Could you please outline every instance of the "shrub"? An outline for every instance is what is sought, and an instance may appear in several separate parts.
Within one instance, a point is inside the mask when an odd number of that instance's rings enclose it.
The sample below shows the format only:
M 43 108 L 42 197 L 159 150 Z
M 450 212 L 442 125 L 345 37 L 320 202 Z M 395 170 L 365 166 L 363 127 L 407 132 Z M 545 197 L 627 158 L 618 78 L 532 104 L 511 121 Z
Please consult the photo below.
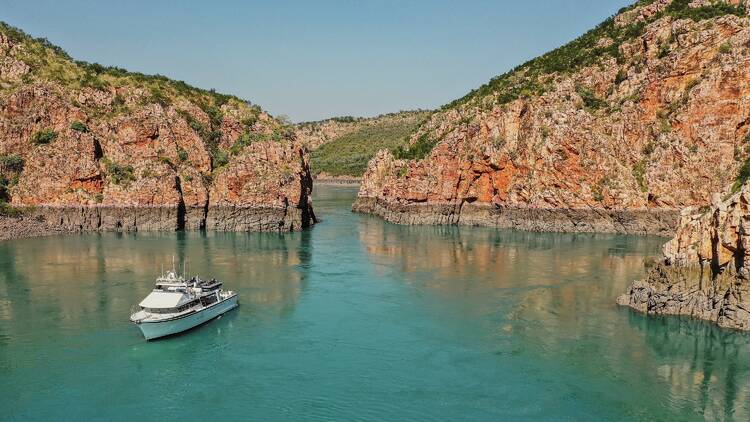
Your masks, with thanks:
M 5 216 L 13 217 L 17 217 L 23 214 L 23 210 L 12 206 L 4 201 L 0 200 L 0 215 Z
M 691 0 L 673 0 L 671 4 L 665 9 L 664 13 L 676 19 L 690 19 L 697 21 L 718 17 L 730 14 L 738 16 L 743 16 L 747 13 L 744 6 L 734 6 L 724 2 L 715 2 L 711 4 L 695 8 L 690 7 Z
M 213 168 L 219 168 L 224 166 L 229 163 L 229 157 L 227 152 L 217 149 L 212 155 Z
M 144 98 L 142 102 L 145 104 L 151 104 L 155 103 L 165 107 L 172 104 L 172 101 L 159 86 L 155 86 L 150 88 L 150 96 Z
M 579 86 L 575 89 L 582 99 L 585 107 L 591 109 L 598 109 L 604 105 L 604 101 L 597 97 L 595 93 L 590 89 L 583 86 Z
M 255 114 L 251 116 L 246 118 L 241 121 L 241 122 L 248 130 L 257 122 L 258 118 Z
M 417 141 L 405 148 L 401 146 L 397 147 L 393 152 L 394 156 L 398 159 L 413 159 L 417 160 L 424 159 L 432 150 L 438 141 L 430 138 L 429 134 L 425 133 L 418 138 Z
M 174 170 L 176 170 L 177 166 L 172 162 L 172 160 L 167 157 L 163 156 L 159 156 L 158 159 L 158 161 L 167 165 Z
M 100 78 L 97 74 L 90 72 L 85 72 L 79 79 L 80 85 L 83 87 L 88 87 L 93 88 L 99 90 L 104 90 L 108 87 L 108 83 Z
M 743 164 L 740 168 L 736 177 L 734 183 L 732 187 L 732 193 L 736 193 L 750 178 L 750 158 L 748 158 Z
M 8 155 L 0 156 L 0 170 L 4 169 L 11 172 L 16 172 L 20 173 L 23 169 L 25 163 L 23 158 L 16 154 L 10 154 Z
M 112 103 L 113 107 L 117 108 L 118 107 L 124 106 L 126 102 L 125 101 L 124 97 L 120 96 L 122 95 L 117 94 L 114 98 Z
M 643 147 L 642 152 L 643 154 L 648 156 L 649 155 L 650 155 L 655 151 L 656 147 L 656 146 L 653 142 L 649 142 Z
M 220 109 L 221 108 L 211 105 L 202 105 L 201 108 L 208 116 L 212 129 L 216 129 L 216 128 L 220 127 L 223 121 L 223 114 Z
M 0 203 L 6 202 L 10 199 L 8 189 L 9 191 L 9 182 L 7 178 L 1 175 L 0 176 Z
M 725 42 L 720 45 L 719 50 L 718 50 L 720 54 L 727 54 L 731 52 L 732 50 L 732 46 L 729 42 Z
M 74 121 L 71 125 L 70 128 L 73 130 L 84 133 L 88 133 L 89 131 L 89 127 L 88 129 L 87 125 L 82 122 L 78 121 Z
M 46 130 L 41 130 L 34 133 L 31 138 L 30 142 L 35 145 L 45 145 L 50 143 L 57 138 L 57 134 L 54 130 L 50 129 L 44 129 Z
M 661 59 L 667 57 L 671 51 L 669 46 L 667 45 L 661 45 L 658 52 L 657 57 Z
M 616 75 L 615 80 L 615 84 L 618 85 L 627 80 L 628 76 L 627 72 L 623 69 L 620 69 Z
M 136 180 L 133 167 L 129 165 L 121 165 L 112 161 L 106 159 L 103 160 L 107 174 L 110 179 L 114 184 L 127 186 L 131 182 Z
M 352 123 L 357 121 L 358 119 L 352 116 L 337 116 L 339 117 L 334 117 L 329 120 L 331 120 L 336 122 L 345 123 Z
M 633 168 L 632 173 L 640 189 L 644 193 L 648 191 L 648 185 L 645 177 L 646 169 L 646 163 L 644 160 L 640 160 Z
M 598 202 L 602 202 L 604 200 L 604 196 L 602 191 L 603 189 L 601 185 L 597 185 L 592 187 L 592 196 L 594 200 Z
M 267 135 L 263 133 L 251 132 L 245 132 L 240 135 L 230 149 L 231 155 L 238 155 L 245 147 L 250 145 L 255 142 L 265 141 L 269 139 Z
M 662 134 L 666 134 L 671 132 L 672 128 L 670 123 L 668 119 L 664 117 L 659 119 L 659 130 Z
M 177 153 L 178 159 L 182 162 L 184 162 L 188 160 L 189 156 L 188 152 L 180 146 L 177 146 Z

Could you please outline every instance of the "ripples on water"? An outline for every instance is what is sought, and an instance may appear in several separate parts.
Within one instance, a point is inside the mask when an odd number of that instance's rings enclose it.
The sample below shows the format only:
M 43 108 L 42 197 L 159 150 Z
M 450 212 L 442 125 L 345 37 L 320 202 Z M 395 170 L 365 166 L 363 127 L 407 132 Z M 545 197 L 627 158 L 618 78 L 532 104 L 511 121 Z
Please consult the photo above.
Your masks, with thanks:
M 325 221 L 311 230 L 295 234 L 169 233 L 83 235 L 0 242 L 0 419 L 21 420 L 98 419 L 131 420 L 145 415 L 166 419 L 215 417 L 216 410 L 229 419 L 294 420 L 750 420 L 750 337 L 681 318 L 646 318 L 615 306 L 614 300 L 632 280 L 643 274 L 643 257 L 658 254 L 662 238 L 597 235 L 533 234 L 464 227 L 401 227 L 349 212 L 355 189 L 317 187 L 316 210 Z M 242 307 L 218 320 L 176 338 L 146 343 L 127 321 L 130 309 L 151 290 L 154 275 L 174 256 L 194 273 L 221 278 L 240 293 Z

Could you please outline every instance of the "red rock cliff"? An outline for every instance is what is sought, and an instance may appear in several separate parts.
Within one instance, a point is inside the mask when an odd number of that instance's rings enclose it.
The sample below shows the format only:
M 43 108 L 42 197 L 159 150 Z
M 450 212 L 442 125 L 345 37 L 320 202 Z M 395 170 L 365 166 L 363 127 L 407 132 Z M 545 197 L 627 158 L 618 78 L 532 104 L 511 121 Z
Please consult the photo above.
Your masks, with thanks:
M 5 200 L 17 207 L 35 206 L 33 211 L 50 222 L 70 229 L 93 230 L 105 229 L 128 230 L 203 228 L 226 230 L 296 230 L 314 223 L 310 197 L 312 185 L 306 148 L 296 141 L 293 130 L 255 106 L 237 98 L 199 89 L 159 76 L 149 76 L 73 61 L 64 52 L 42 40 L 35 40 L 4 24 L 0 29 L 0 156 Z
M 435 113 L 411 138 L 412 151 L 435 145 L 424 158 L 397 160 L 389 153 L 378 154 L 364 177 L 355 210 L 372 212 L 399 223 L 465 223 L 538 230 L 599 231 L 669 234 L 676 225 L 679 208 L 709 203 L 709 193 L 721 191 L 734 181 L 740 166 L 750 155 L 750 19 L 738 0 L 724 4 L 661 0 L 640 2 L 569 45 L 522 66 Z
M 665 245 L 663 257 L 648 273 L 645 279 L 634 282 L 624 294 L 618 298 L 618 303 L 648 314 L 685 315 L 714 322 L 723 327 L 750 330 L 750 273 L 748 269 L 750 254 L 750 184 L 746 184 L 740 190 L 723 201 L 716 194 L 711 206 L 702 208 L 692 207 L 683 210 L 676 236 Z

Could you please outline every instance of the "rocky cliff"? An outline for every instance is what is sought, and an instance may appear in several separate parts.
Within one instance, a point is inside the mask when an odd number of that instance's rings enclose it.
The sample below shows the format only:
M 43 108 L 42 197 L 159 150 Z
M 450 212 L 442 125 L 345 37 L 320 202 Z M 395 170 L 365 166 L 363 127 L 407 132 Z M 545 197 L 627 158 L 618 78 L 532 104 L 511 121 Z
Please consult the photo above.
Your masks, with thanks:
M 35 39 L 3 23 L 0 27 L 0 202 L 7 202 L 3 209 L 25 209 L 24 215 L 51 227 L 67 231 L 88 230 L 175 230 L 184 229 L 290 231 L 308 226 L 315 221 L 310 199 L 312 181 L 306 149 L 295 138 L 293 129 L 250 103 L 234 97 L 192 87 L 182 82 L 72 60 L 64 51 L 42 39 Z
M 745 184 L 739 191 L 723 201 L 715 194 L 711 207 L 702 208 L 692 207 L 683 210 L 676 236 L 665 245 L 663 257 L 648 273 L 645 279 L 633 283 L 625 294 L 617 299 L 618 304 L 631 307 L 642 312 L 652 314 L 685 315 L 714 322 L 723 327 L 750 330 L 750 272 L 748 268 L 750 253 L 750 184 Z
M 708 203 L 710 192 L 721 191 L 734 182 L 742 165 L 750 155 L 750 21 L 743 1 L 639 1 L 571 43 L 516 68 L 436 112 L 411 136 L 409 148 L 380 153 L 369 163 L 354 210 L 378 214 L 391 221 L 408 224 L 476 224 L 533 230 L 588 231 L 672 234 L 683 207 Z

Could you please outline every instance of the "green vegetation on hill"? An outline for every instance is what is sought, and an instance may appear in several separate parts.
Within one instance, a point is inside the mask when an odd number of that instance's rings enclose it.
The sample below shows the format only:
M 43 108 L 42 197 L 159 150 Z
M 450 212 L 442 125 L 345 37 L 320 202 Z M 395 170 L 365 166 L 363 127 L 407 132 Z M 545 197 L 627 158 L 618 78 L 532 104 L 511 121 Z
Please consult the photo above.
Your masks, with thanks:
M 556 73 L 572 73 L 584 67 L 598 63 L 608 58 L 622 59 L 619 48 L 624 43 L 642 35 L 646 25 L 665 16 L 670 16 L 676 19 L 691 19 L 697 21 L 713 18 L 730 14 L 740 16 L 746 16 L 746 8 L 742 5 L 735 6 L 722 2 L 715 2 L 709 5 L 693 8 L 689 6 L 692 0 L 674 0 L 665 10 L 652 16 L 646 22 L 637 22 L 621 27 L 616 25 L 614 17 L 609 18 L 595 28 L 569 43 L 521 65 L 506 73 L 496 77 L 486 84 L 472 91 L 463 97 L 443 106 L 444 111 L 496 93 L 495 104 L 505 104 L 520 98 L 540 95 L 548 90 L 549 78 L 543 77 Z M 636 7 L 651 4 L 656 0 L 641 0 L 628 7 L 620 10 L 618 14 L 626 12 Z M 600 43 L 604 38 L 612 41 L 607 43 Z
M 181 96 L 208 107 L 212 105 L 219 107 L 232 99 L 250 105 L 250 103 L 235 96 L 219 93 L 212 89 L 206 90 L 192 86 L 182 81 L 173 80 L 161 75 L 148 75 L 112 66 L 104 66 L 100 64 L 74 60 L 66 51 L 43 38 L 34 38 L 23 31 L 4 22 L 0 22 L 0 31 L 14 43 L 23 43 L 25 47 L 23 61 L 30 66 L 31 72 L 25 76 L 24 83 L 31 82 L 33 78 L 57 82 L 66 87 L 77 89 L 85 87 L 104 89 L 112 86 L 117 87 L 126 84 L 133 84 L 149 89 L 150 95 L 149 101 L 166 105 L 171 104 L 176 96 Z
M 49 144 L 57 138 L 57 133 L 53 130 L 48 129 L 36 132 L 31 136 L 30 142 L 35 145 L 42 145 Z
M 164 107 L 173 106 L 177 112 L 201 138 L 211 157 L 212 170 L 227 165 L 231 154 L 239 154 L 244 146 L 255 140 L 274 140 L 279 141 L 291 139 L 293 133 L 290 125 L 282 119 L 265 120 L 260 129 L 256 124 L 262 111 L 260 107 L 237 97 L 195 87 L 181 81 L 173 80 L 161 75 L 148 75 L 115 67 L 73 60 L 63 49 L 42 38 L 35 38 L 4 22 L 0 22 L 0 32 L 14 44 L 23 47 L 13 50 L 12 57 L 25 63 L 30 70 L 19 80 L 0 80 L 0 93 L 11 92 L 21 86 L 38 83 L 58 85 L 63 88 L 61 92 L 70 94 L 68 100 L 84 111 L 88 119 L 107 119 L 133 112 L 137 108 L 153 104 L 159 104 Z M 244 128 L 231 151 L 221 148 L 221 140 L 224 135 L 221 129 L 224 117 L 225 104 L 238 113 Z M 80 104 L 75 93 L 87 89 L 92 89 L 112 92 L 112 88 L 118 88 L 118 92 L 126 92 L 137 97 L 135 101 L 125 101 L 124 94 L 115 96 L 111 106 L 98 105 L 90 103 Z M 44 145 L 55 141 L 58 134 L 49 128 L 34 133 L 29 140 L 32 145 Z M 85 134 L 91 130 L 85 121 L 74 121 L 69 124 L 71 129 Z M 127 182 L 131 177 L 113 166 L 111 173 L 116 180 Z M 209 119 L 193 115 L 196 106 L 203 111 Z M 267 135 L 261 132 L 270 128 L 271 133 Z M 194 107 L 184 106 L 190 102 Z
M 617 26 L 613 15 L 593 29 L 573 41 L 521 65 L 492 79 L 486 84 L 470 92 L 465 96 L 443 106 L 441 110 L 446 111 L 466 105 L 489 109 L 496 105 L 506 104 L 521 98 L 529 98 L 541 95 L 553 88 L 554 75 L 569 75 L 585 67 L 600 64 L 604 60 L 614 58 L 621 65 L 624 60 L 619 49 L 623 44 L 643 35 L 647 25 L 667 15 L 675 19 L 690 19 L 697 21 L 728 15 L 746 16 L 747 11 L 744 5 L 732 5 L 721 0 L 699 7 L 690 7 L 691 0 L 673 0 L 664 10 L 651 16 L 644 21 L 635 21 L 627 25 Z M 410 159 L 424 159 L 440 140 L 435 134 L 429 131 L 424 131 L 413 145 L 398 146 L 392 150 L 397 158 Z M 607 103 L 586 86 L 578 86 L 577 91 L 588 110 L 596 110 L 604 107 Z M 650 5 L 657 0 L 641 0 L 618 11 L 618 15 L 629 12 L 637 7 Z M 620 84 L 627 78 L 627 74 L 621 68 L 615 79 L 615 84 Z M 670 51 L 664 46 L 663 56 Z M 724 46 L 723 50 L 731 49 L 731 46 Z
M 437 143 L 437 140 L 431 139 L 428 134 L 422 134 L 413 144 L 409 145 L 408 144 L 396 146 L 392 151 L 395 158 L 400 159 L 410 159 L 419 160 L 425 158 L 432 150 Z
M 334 176 L 362 176 L 370 159 L 381 149 L 394 149 L 408 144 L 408 138 L 416 129 L 429 112 L 418 111 L 381 116 L 373 119 L 348 118 L 342 122 L 360 123 L 360 127 L 351 132 L 334 139 L 312 152 L 311 157 L 312 170 L 316 175 L 322 172 Z

